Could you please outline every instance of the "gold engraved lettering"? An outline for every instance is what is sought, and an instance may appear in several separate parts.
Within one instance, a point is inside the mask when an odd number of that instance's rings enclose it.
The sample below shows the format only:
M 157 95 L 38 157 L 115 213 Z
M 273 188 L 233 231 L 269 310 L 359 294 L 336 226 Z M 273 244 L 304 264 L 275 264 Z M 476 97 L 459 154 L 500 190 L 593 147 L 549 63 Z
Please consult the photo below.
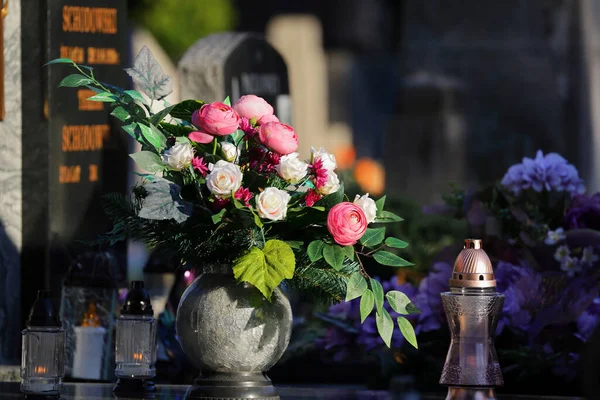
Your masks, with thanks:
M 59 168 L 59 183 L 63 184 L 70 183 L 76 183 L 80 182 L 80 178 L 81 168 L 79 165 L 71 166 L 65 166 L 61 165 Z
M 76 63 L 80 63 L 80 64 L 85 62 L 85 50 L 83 47 L 73 46 L 68 46 L 60 45 L 60 58 L 68 58 L 72 59 Z
M 120 60 L 120 55 L 116 49 L 112 48 L 103 48 L 87 47 L 88 60 L 88 64 L 95 64 L 114 65 L 119 64 Z
M 65 125 L 62 129 L 62 149 L 65 152 L 92 151 L 102 150 L 104 141 L 110 134 L 110 127 L 107 123 L 102 125 Z
M 113 8 L 90 7 L 72 6 L 64 5 L 62 11 L 63 20 L 62 25 L 62 31 L 67 32 L 97 33 L 106 34 L 113 34 L 117 33 L 117 9 Z
M 96 94 L 94 91 L 86 89 L 80 89 L 77 91 L 78 103 L 78 109 L 81 111 L 96 111 L 104 109 L 104 103 L 102 102 L 86 100 Z
M 89 172 L 88 176 L 88 180 L 91 182 L 95 182 L 98 181 L 98 165 L 96 164 L 90 164 L 88 167 L 88 172 Z

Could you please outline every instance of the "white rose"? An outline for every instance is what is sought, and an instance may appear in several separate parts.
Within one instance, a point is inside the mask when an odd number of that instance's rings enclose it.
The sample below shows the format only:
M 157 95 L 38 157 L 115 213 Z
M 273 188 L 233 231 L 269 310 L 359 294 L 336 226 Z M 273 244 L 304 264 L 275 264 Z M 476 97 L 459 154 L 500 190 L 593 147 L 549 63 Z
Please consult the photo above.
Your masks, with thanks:
M 206 184 L 211 193 L 218 197 L 223 198 L 231 196 L 233 192 L 237 191 L 241 185 L 243 175 L 238 165 L 223 160 L 219 160 L 216 164 L 210 164 L 209 168 L 211 172 L 206 176 Z
M 333 172 L 337 167 L 337 163 L 334 155 L 325 151 L 322 146 L 319 150 L 315 150 L 315 148 L 311 147 L 311 158 L 313 165 L 316 159 L 321 159 L 323 163 L 323 168 Z
M 221 151 L 226 161 L 233 162 L 236 160 L 239 155 L 239 149 L 233 144 L 228 142 L 225 142 L 221 143 Z
M 299 155 L 298 153 L 291 153 L 291 154 L 280 157 L 280 162 L 276 168 L 278 173 L 280 177 L 291 183 L 297 183 L 307 175 L 308 164 L 298 159 Z
M 323 195 L 328 195 L 332 193 L 334 193 L 338 191 L 340 187 L 340 182 L 338 176 L 332 170 L 328 170 L 327 180 L 326 181 L 324 185 L 318 189 L 319 193 Z
M 259 194 L 256 200 L 256 206 L 260 217 L 263 218 L 275 221 L 285 219 L 287 212 L 287 206 L 291 196 L 286 191 L 278 189 L 274 187 L 268 187 Z
M 169 149 L 164 151 L 162 158 L 163 163 L 169 166 L 173 169 L 177 170 L 181 170 L 186 167 L 190 165 L 193 158 L 194 154 L 192 146 L 188 143 L 178 143 L 173 146 Z
M 371 223 L 375 221 L 377 212 L 377 207 L 375 201 L 369 197 L 368 193 L 362 196 L 356 195 L 355 199 L 353 203 L 362 209 L 367 219 L 367 223 Z

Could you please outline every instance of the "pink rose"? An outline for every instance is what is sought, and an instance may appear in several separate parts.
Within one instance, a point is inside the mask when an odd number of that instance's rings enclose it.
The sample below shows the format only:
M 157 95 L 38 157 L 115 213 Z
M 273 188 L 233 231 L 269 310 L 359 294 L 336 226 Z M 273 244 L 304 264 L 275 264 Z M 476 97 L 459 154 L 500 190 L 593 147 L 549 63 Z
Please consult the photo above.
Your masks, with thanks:
M 261 125 L 265 124 L 269 122 L 280 122 L 280 120 L 274 115 L 265 115 L 258 120 L 258 124 Z
M 272 115 L 274 112 L 273 107 L 262 98 L 255 95 L 243 95 L 239 100 L 234 103 L 233 108 L 239 115 L 240 117 L 244 117 L 250 120 L 254 118 L 258 120 L 264 116 L 268 115 Z
M 234 132 L 238 129 L 240 122 L 240 118 L 235 110 L 223 103 L 217 102 L 203 105 L 201 109 L 196 111 L 192 115 L 192 123 L 200 128 L 206 133 L 219 136 L 225 136 Z
M 361 208 L 354 204 L 349 202 L 343 202 L 332 207 L 327 216 L 327 227 L 336 242 L 342 246 L 354 245 L 364 234 L 367 228 L 368 223 L 365 215 Z
M 291 126 L 278 122 L 268 122 L 268 123 L 261 125 L 259 131 L 259 138 L 262 144 L 263 144 L 268 148 L 282 155 L 287 155 L 295 152 L 298 148 L 298 139 L 296 134 Z

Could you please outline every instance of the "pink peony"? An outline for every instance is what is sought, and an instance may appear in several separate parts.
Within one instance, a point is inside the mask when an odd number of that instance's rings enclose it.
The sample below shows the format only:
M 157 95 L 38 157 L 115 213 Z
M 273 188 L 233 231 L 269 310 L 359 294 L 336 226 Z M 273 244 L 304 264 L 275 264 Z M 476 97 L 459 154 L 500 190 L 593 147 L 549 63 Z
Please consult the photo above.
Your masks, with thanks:
M 219 136 L 225 136 L 234 132 L 238 129 L 240 122 L 240 118 L 235 110 L 223 103 L 217 102 L 203 105 L 201 109 L 195 111 L 192 115 L 192 123 L 200 128 L 206 133 Z
M 260 126 L 259 133 L 259 138 L 262 144 L 271 150 L 283 155 L 287 155 L 295 152 L 298 148 L 298 137 L 291 126 L 278 122 L 269 122 Z
M 361 208 L 354 204 L 349 202 L 343 202 L 334 206 L 329 212 L 327 218 L 327 227 L 336 242 L 342 246 L 354 245 L 364 234 L 367 228 L 368 223 L 365 215 Z
M 267 115 L 272 115 L 274 111 L 272 106 L 268 103 L 262 98 L 255 95 L 243 95 L 239 100 L 234 103 L 233 108 L 239 115 L 241 117 L 248 118 L 246 119 L 250 120 L 254 118 L 258 120 Z
M 280 122 L 280 120 L 274 115 L 265 115 L 258 120 L 258 124 L 261 125 L 265 124 L 269 122 Z

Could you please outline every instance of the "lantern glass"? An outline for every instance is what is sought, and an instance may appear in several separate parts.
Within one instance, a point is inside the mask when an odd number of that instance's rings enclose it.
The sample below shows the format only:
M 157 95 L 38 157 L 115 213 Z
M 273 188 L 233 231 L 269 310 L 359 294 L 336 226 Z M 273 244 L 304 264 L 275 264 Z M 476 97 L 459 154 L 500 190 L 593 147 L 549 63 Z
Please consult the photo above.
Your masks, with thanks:
M 38 327 L 32 326 L 22 331 L 21 389 L 23 393 L 54 395 L 59 394 L 65 367 L 64 357 L 65 351 L 65 331 L 57 327 Z
M 155 376 L 156 372 L 155 365 L 156 361 L 157 339 L 156 335 L 157 325 L 156 321 L 152 316 L 142 315 L 128 315 L 124 314 L 117 320 L 116 337 L 116 364 L 115 375 L 120 378 L 151 378 Z

